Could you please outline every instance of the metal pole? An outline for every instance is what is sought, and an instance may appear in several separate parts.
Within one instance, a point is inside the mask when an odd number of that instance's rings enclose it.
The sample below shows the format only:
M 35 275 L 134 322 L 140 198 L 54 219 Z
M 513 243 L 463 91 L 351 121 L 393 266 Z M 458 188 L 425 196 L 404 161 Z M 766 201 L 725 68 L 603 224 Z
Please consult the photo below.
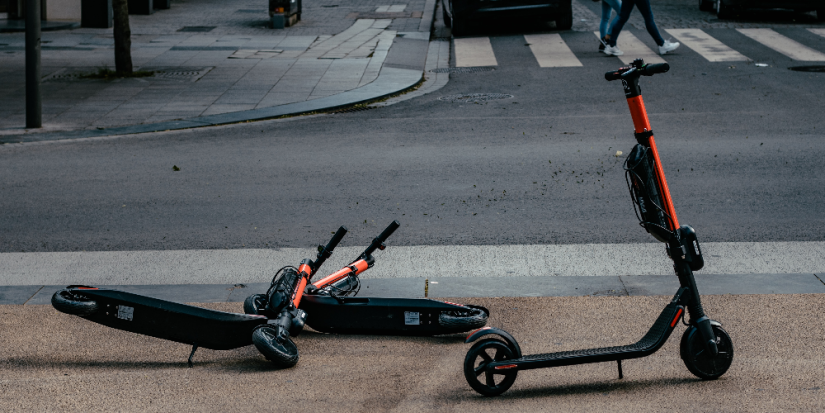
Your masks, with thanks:
M 26 11 L 26 124 L 26 128 L 40 128 L 42 125 L 42 107 L 40 83 L 41 83 L 41 19 L 40 0 L 27 0 Z

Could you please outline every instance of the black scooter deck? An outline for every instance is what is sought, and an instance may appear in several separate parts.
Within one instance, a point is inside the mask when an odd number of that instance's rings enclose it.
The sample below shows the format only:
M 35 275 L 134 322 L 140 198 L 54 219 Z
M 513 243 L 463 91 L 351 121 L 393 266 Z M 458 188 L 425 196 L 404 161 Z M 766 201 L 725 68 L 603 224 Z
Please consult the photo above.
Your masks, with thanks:
M 104 289 L 84 289 L 77 291 L 97 302 L 99 310 L 83 318 L 109 327 L 215 350 L 228 350 L 252 344 L 252 332 L 255 327 L 268 321 L 265 316 L 238 314 L 219 311 L 172 302 L 121 291 Z
M 466 306 L 428 299 L 387 298 L 365 297 L 344 297 L 334 298 L 329 296 L 305 294 L 299 306 L 308 314 L 306 324 L 318 331 L 330 333 L 427 336 L 465 332 L 478 327 L 466 328 L 459 326 L 444 326 L 439 323 L 439 315 L 445 311 L 466 311 L 471 306 Z M 478 308 L 489 314 L 485 308 L 474 306 L 470 308 Z

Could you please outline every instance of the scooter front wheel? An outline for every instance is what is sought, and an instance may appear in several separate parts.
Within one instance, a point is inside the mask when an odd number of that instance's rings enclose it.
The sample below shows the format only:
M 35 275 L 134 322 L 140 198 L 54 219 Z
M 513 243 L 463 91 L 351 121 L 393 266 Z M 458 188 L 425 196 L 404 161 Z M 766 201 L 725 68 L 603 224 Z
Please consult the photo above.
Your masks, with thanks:
M 464 375 L 469 385 L 476 391 L 485 396 L 497 396 L 510 388 L 517 378 L 517 370 L 486 371 L 486 366 L 491 362 L 516 358 L 513 352 L 506 343 L 496 339 L 490 338 L 480 341 L 472 346 L 465 357 L 464 366 Z M 484 377 L 480 381 L 480 376 Z
M 295 344 L 285 332 L 279 334 L 279 330 L 269 325 L 260 325 L 253 330 L 252 337 L 253 344 L 267 359 L 279 367 L 284 368 L 292 367 L 297 364 L 299 357 L 297 346 Z
M 717 342 L 718 355 L 714 357 L 710 355 L 706 349 L 702 339 L 702 335 L 696 327 L 692 326 L 687 329 L 683 335 L 680 345 L 680 355 L 683 361 L 690 372 L 701 379 L 708 380 L 714 380 L 720 377 L 728 370 L 732 363 L 734 352 L 731 338 L 728 334 L 722 327 L 714 325 L 712 329 Z
M 243 307 L 245 314 L 257 315 L 261 315 L 266 306 L 266 302 L 267 298 L 265 294 L 254 294 L 247 297 L 244 302 Z
M 73 290 L 64 289 L 56 292 L 52 297 L 51 302 L 54 308 L 61 312 L 82 317 L 91 315 L 98 311 L 98 306 L 97 302 Z

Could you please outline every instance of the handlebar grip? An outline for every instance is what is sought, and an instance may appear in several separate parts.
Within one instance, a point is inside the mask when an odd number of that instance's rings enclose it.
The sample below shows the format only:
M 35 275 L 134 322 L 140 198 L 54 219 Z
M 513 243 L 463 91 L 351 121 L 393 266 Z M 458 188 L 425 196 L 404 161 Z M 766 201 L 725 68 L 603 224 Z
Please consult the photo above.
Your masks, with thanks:
M 400 223 L 396 220 L 394 220 L 377 238 L 379 242 L 384 242 L 391 235 L 400 227 Z
M 624 73 L 620 70 L 615 70 L 617 71 L 613 71 L 605 73 L 605 78 L 607 81 L 620 80 L 622 77 L 622 73 Z
M 643 74 L 647 76 L 651 76 L 655 74 L 665 73 L 669 71 L 669 63 L 662 63 L 660 64 L 648 64 L 644 66 L 643 70 L 644 70 Z
M 333 237 L 329 242 L 325 248 L 325 250 L 331 253 L 334 248 L 339 244 L 348 231 L 346 227 L 341 226 L 337 231 Z

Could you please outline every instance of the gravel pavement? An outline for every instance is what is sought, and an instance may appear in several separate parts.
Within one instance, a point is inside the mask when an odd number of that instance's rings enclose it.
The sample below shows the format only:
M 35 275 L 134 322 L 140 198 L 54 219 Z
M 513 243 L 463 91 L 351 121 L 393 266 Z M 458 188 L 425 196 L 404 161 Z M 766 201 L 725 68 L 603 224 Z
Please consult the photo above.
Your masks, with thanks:
M 57 312 L 50 306 L 0 306 L 0 371 L 0 411 L 250 411 L 254 409 L 269 411 L 571 411 L 822 411 L 825 407 L 825 349 L 822 345 L 825 322 L 819 315 L 825 308 L 821 295 L 741 295 L 703 297 L 707 313 L 722 323 L 733 339 L 736 354 L 731 369 L 718 381 L 701 381 L 690 375 L 678 356 L 678 341 L 684 329 L 680 326 L 662 349 L 650 357 L 623 362 L 625 378 L 619 381 L 615 364 L 605 363 L 521 372 L 513 388 L 498 398 L 484 398 L 468 388 L 460 369 L 469 345 L 462 344 L 463 335 L 422 338 L 327 335 L 307 331 L 295 340 L 302 356 L 296 368 L 275 371 L 252 346 L 230 351 L 197 350 L 194 368 L 186 368 L 189 346 L 114 330 Z M 514 334 L 526 354 L 630 343 L 642 336 L 669 297 L 462 298 L 459 302 L 485 305 L 492 311 L 489 325 L 501 327 Z M 218 310 L 241 311 L 240 303 L 208 305 Z

